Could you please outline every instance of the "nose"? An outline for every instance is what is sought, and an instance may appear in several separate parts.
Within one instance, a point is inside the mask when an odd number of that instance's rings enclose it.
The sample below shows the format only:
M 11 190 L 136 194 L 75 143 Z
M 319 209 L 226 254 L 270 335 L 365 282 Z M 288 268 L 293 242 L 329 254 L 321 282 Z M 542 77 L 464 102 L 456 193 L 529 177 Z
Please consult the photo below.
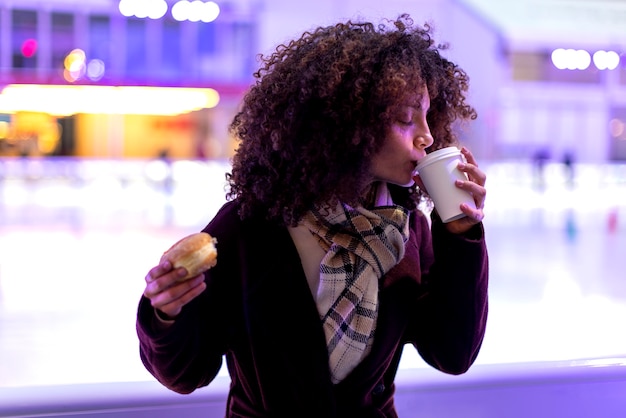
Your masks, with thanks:
M 417 134 L 414 140 L 414 144 L 417 149 L 421 151 L 424 150 L 432 145 L 434 141 L 434 139 L 430 133 L 431 132 L 428 131 Z

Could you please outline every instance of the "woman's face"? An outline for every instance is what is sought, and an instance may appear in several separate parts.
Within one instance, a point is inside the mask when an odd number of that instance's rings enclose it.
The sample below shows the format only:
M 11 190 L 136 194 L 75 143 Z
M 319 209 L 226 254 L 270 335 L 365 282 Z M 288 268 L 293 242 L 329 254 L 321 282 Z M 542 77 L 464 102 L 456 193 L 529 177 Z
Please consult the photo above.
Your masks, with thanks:
M 395 109 L 392 114 L 392 123 L 382 147 L 373 158 L 371 164 L 371 172 L 374 181 L 382 181 L 403 186 L 409 186 L 413 184 L 414 171 L 419 160 L 426 155 L 426 149 L 434 142 L 426 118 L 430 105 L 430 100 L 427 89 L 424 87 L 420 93 L 408 98 Z

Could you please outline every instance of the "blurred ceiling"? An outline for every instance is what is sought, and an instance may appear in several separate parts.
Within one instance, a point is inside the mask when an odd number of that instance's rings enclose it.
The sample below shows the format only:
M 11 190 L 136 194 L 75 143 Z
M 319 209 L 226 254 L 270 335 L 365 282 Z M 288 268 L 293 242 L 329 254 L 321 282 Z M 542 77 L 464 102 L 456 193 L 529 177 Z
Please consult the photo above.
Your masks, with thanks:
M 472 10 L 497 28 L 508 43 L 519 48 L 543 46 L 554 47 L 583 47 L 588 46 L 626 50 L 626 0 L 457 0 L 471 8 Z

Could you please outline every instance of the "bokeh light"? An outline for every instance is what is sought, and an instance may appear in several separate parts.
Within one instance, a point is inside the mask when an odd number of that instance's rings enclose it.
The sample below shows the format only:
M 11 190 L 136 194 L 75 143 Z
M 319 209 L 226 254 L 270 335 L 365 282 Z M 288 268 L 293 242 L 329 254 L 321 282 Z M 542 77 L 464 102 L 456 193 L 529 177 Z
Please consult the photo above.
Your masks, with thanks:
M 220 96 L 216 90 L 211 88 L 152 87 L 142 86 L 111 86 L 89 85 L 44 85 L 10 84 L 3 89 L 0 95 L 0 113 L 11 114 L 19 111 L 37 113 L 45 113 L 58 116 L 65 116 L 77 114 L 122 114 L 145 115 L 177 115 L 215 107 L 219 104 Z
M 74 49 L 67 55 L 64 61 L 64 77 L 66 81 L 70 82 L 74 82 L 78 80 L 83 77 L 86 71 L 86 55 L 84 51 L 80 49 Z
M 593 55 L 593 61 L 595 66 L 600 70 L 606 70 L 604 69 L 612 70 L 618 67 L 620 59 L 619 55 L 614 51 L 610 51 L 598 50 Z
M 551 55 L 552 61 L 556 68 L 561 69 L 576 70 L 574 69 L 583 70 L 588 68 L 591 62 L 591 56 L 586 50 L 579 50 L 558 48 L 553 51 Z
M 103 61 L 99 59 L 91 59 L 87 65 L 87 76 L 90 80 L 95 81 L 101 80 L 104 75 L 105 71 L 105 65 Z
M 36 40 L 34 39 L 26 39 L 22 44 L 21 48 L 21 52 L 24 57 L 29 58 L 34 56 L 37 50 L 38 44 Z
M 552 62 L 555 67 L 562 70 L 583 70 L 588 69 L 592 61 L 596 68 L 600 70 L 612 70 L 618 67 L 620 62 L 620 57 L 618 53 L 614 51 L 597 50 L 592 56 L 588 51 L 571 49 L 558 48 L 552 51 L 551 58 Z
M 203 2 L 199 0 L 190 1 L 182 0 L 176 3 L 172 8 L 172 17 L 178 21 L 190 21 L 194 22 L 201 21 L 207 23 L 216 20 L 220 13 L 219 5 L 213 1 Z
M 165 0 L 121 0 L 118 7 L 121 14 L 126 17 L 131 17 L 157 19 L 162 18 L 166 13 L 168 9 L 168 6 Z

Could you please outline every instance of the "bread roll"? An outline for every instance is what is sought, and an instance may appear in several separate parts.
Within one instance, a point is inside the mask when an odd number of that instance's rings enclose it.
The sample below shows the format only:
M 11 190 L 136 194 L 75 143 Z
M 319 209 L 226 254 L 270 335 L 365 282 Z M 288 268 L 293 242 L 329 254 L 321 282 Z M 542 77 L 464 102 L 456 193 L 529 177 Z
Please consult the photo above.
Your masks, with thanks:
M 184 267 L 189 274 L 178 280 L 183 281 L 192 278 L 216 265 L 217 259 L 216 239 L 207 233 L 203 232 L 199 232 L 187 236 L 178 241 L 161 256 L 161 263 L 166 259 L 171 262 L 174 268 Z

